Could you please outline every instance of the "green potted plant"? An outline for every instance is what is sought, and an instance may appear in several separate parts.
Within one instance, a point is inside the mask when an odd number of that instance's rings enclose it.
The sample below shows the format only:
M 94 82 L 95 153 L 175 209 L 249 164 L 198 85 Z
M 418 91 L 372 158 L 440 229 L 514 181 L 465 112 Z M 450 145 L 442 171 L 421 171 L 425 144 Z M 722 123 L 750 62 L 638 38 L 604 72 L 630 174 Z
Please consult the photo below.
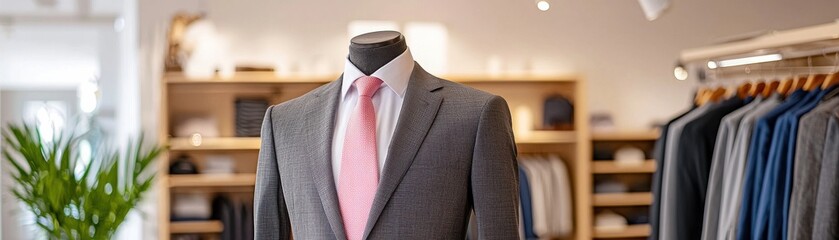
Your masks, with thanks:
M 160 148 L 144 146 L 142 137 L 135 141 L 129 142 L 127 149 L 123 152 L 99 148 L 93 152 L 89 161 L 79 161 L 78 146 L 84 135 L 61 134 L 51 139 L 43 139 L 36 127 L 25 125 L 8 125 L 2 132 L 3 141 L 2 158 L 11 165 L 10 171 L 13 178 L 12 194 L 25 205 L 35 218 L 35 224 L 51 239 L 111 239 L 126 216 L 138 203 L 143 195 L 152 187 L 154 177 L 153 163 L 160 153 Z

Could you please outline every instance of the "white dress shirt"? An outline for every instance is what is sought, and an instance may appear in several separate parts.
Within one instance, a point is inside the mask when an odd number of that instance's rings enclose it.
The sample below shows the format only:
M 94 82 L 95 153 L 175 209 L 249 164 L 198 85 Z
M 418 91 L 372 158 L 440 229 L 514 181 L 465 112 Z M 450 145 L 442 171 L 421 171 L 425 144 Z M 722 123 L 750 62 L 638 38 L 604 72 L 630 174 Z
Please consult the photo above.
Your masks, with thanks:
M 376 113 L 376 135 L 378 168 L 380 179 L 381 177 L 390 144 L 398 121 L 407 87 L 414 65 L 414 61 L 409 50 L 406 51 L 377 70 L 371 75 L 382 80 L 383 84 L 372 98 L 373 105 Z M 345 65 L 342 81 L 340 102 L 337 111 L 332 143 L 332 164 L 333 174 L 336 186 L 338 185 L 342 161 L 342 155 L 346 132 L 348 123 L 358 100 L 358 91 L 353 83 L 357 79 L 366 75 L 347 59 Z

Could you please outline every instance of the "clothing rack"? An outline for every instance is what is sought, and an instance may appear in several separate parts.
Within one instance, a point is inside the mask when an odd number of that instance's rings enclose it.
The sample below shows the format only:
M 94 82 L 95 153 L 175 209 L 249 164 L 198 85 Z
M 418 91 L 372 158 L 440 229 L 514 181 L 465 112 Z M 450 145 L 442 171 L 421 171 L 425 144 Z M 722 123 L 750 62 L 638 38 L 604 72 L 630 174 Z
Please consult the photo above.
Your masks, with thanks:
M 697 48 L 689 49 L 682 51 L 679 57 L 680 64 L 698 72 L 700 82 L 705 82 L 706 79 L 717 80 L 753 80 L 757 77 L 766 77 L 766 74 L 771 74 L 775 77 L 805 74 L 831 74 L 839 68 L 839 44 L 839 21 L 824 24 L 800 28 L 778 31 L 770 31 L 754 37 Z M 747 58 L 775 54 L 781 56 L 781 60 L 747 64 L 730 67 L 713 67 L 717 62 L 726 60 Z
M 696 106 L 664 125 L 656 153 L 656 163 L 665 167 L 654 176 L 653 204 L 651 214 L 652 239 L 838 239 L 839 211 L 835 211 L 839 188 L 836 182 L 839 153 L 839 91 L 837 84 L 839 65 L 839 22 L 766 34 L 750 39 L 683 51 L 680 60 L 713 75 L 714 82 L 703 83 Z M 748 57 L 779 54 L 782 58 L 770 58 L 762 63 L 739 61 L 743 65 L 728 67 L 705 64 Z M 738 86 L 733 97 L 725 97 L 726 87 Z M 761 83 L 769 91 L 754 91 Z
M 738 41 L 726 42 L 709 46 L 683 50 L 680 55 L 679 60 L 684 63 L 689 63 L 720 59 L 726 57 L 739 57 L 752 56 L 770 53 L 780 53 L 786 58 L 797 58 L 817 55 L 822 53 L 826 50 L 836 52 L 839 45 L 839 20 L 829 23 L 780 31 L 771 31 L 758 36 Z
M 832 74 L 839 71 L 839 67 L 834 66 L 790 67 L 754 68 L 754 65 L 740 68 L 719 69 L 711 70 L 706 72 L 706 85 L 711 85 L 718 84 L 726 86 L 739 84 L 743 82 L 756 82 L 791 78 L 795 76 L 799 76 L 813 74 Z

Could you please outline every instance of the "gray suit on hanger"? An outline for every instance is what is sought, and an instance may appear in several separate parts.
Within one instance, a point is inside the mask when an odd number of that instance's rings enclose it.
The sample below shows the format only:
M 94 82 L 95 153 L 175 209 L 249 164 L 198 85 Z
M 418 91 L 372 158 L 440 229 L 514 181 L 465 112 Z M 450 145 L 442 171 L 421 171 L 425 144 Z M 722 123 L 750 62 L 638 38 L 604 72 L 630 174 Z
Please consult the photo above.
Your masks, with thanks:
M 409 83 L 398 122 L 364 233 L 365 239 L 463 239 L 466 233 L 470 212 L 475 209 L 479 239 L 518 239 L 518 190 L 516 152 L 508 106 L 503 98 L 434 77 L 415 64 Z M 255 239 L 288 239 L 293 234 L 295 239 L 346 239 L 331 167 L 331 146 L 336 108 L 339 101 L 341 82 L 340 78 L 300 97 L 268 108 L 263 125 L 255 194 Z

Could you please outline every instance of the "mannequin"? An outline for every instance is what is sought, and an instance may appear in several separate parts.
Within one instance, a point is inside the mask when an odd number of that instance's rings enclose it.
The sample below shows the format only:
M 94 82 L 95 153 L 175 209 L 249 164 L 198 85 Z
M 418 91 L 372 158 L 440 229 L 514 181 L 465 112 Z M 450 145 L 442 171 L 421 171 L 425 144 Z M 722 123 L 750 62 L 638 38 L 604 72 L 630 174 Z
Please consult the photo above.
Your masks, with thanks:
M 501 97 L 433 76 L 413 61 L 403 35 L 394 31 L 379 31 L 360 35 L 351 39 L 345 73 L 335 80 L 304 95 L 269 108 L 264 119 L 254 198 L 255 239 L 315 239 L 377 240 L 382 239 L 465 239 L 470 212 L 475 212 L 478 238 L 518 239 L 518 188 L 515 145 L 508 106 Z M 382 85 L 369 85 L 371 78 L 359 88 L 358 80 L 366 76 L 381 77 Z M 371 124 L 353 129 L 355 137 L 350 137 L 351 124 Z M 345 82 L 355 85 L 354 95 L 349 95 L 351 89 Z M 371 179 L 373 170 L 379 170 L 377 179 Z M 343 144 L 363 143 L 347 148 Z M 363 90 L 374 95 L 360 95 Z M 391 126 L 378 128 L 372 124 Z M 344 166 L 362 166 L 356 169 Z
M 395 31 L 377 31 L 363 34 L 352 38 L 349 48 L 349 61 L 365 74 L 370 75 L 383 66 L 407 50 L 407 44 L 402 34 Z

